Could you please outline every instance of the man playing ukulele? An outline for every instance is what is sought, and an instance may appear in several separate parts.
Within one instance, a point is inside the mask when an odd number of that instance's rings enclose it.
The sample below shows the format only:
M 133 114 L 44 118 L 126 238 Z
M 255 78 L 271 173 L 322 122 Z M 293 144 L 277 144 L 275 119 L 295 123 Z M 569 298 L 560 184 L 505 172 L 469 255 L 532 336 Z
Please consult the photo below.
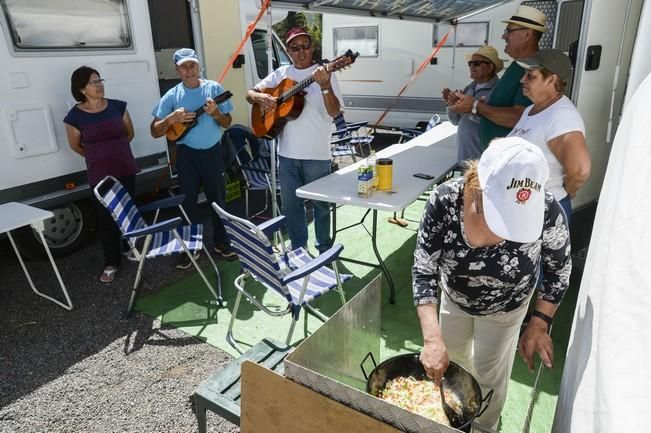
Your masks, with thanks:
M 197 198 L 202 184 L 208 203 L 216 202 L 220 206 L 225 206 L 225 168 L 220 144 L 224 128 L 230 126 L 232 119 L 229 113 L 234 109 L 230 100 L 217 105 L 212 98 L 224 93 L 224 88 L 217 82 L 200 78 L 200 65 L 195 50 L 188 48 L 183 48 L 174 53 L 175 70 L 182 81 L 164 94 L 152 112 L 154 119 L 150 125 L 151 135 L 156 138 L 163 136 L 174 123 L 189 123 L 196 119 L 197 125 L 193 128 L 177 142 L 176 165 L 179 177 L 180 194 L 186 194 L 183 205 L 192 221 L 196 222 Z M 214 212 L 210 212 L 212 216 L 214 251 L 223 258 L 233 259 L 237 257 L 230 247 L 223 224 Z M 176 267 L 182 269 L 189 268 L 192 264 L 185 260 Z M 202 105 L 207 115 L 197 116 L 195 110 Z

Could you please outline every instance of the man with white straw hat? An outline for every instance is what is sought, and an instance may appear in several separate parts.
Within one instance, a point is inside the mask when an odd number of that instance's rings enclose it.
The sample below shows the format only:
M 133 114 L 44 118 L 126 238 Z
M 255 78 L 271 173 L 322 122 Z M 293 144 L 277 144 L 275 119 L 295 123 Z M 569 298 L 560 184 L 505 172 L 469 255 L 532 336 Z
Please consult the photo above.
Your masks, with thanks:
M 492 91 L 498 80 L 497 74 L 503 69 L 503 60 L 499 58 L 496 48 L 486 44 L 467 57 L 469 70 L 472 82 L 462 90 L 451 91 L 448 87 L 443 89 L 442 95 L 447 104 L 447 115 L 451 123 L 458 125 L 457 136 L 457 157 L 459 161 L 479 158 L 483 150 L 479 142 L 479 126 L 480 118 L 475 112 L 467 113 L 459 113 L 455 111 L 455 105 L 461 96 L 468 95 L 476 99 L 489 98 Z
M 429 198 L 419 229 L 412 270 L 413 294 L 424 342 L 420 360 L 428 375 L 439 383 L 451 360 L 473 372 L 484 393 L 493 390 L 492 399 L 486 410 L 477 420 L 482 426 L 495 430 L 505 401 L 516 349 L 520 350 L 526 364 L 532 371 L 536 352 L 547 369 L 553 366 L 553 346 L 548 330 L 557 307 L 569 285 L 571 266 L 569 232 L 565 215 L 556 199 L 544 187 L 549 175 L 548 165 L 540 148 L 520 137 L 510 137 L 494 140 L 478 161 L 470 161 L 463 178 L 455 178 L 437 187 Z M 521 337 L 519 332 L 543 269 L 543 282 L 535 301 L 535 309 Z
M 480 124 L 480 145 L 485 149 L 493 138 L 506 136 L 516 124 L 526 106 L 530 105 L 531 101 L 522 94 L 522 87 L 520 82 L 525 70 L 516 62 L 512 62 L 505 72 L 488 99 L 474 98 L 466 95 L 458 103 L 455 109 L 459 112 L 469 113 L 475 111 L 481 117 Z M 514 59 L 518 60 L 531 57 L 539 51 L 539 41 L 543 33 L 547 31 L 547 18 L 544 13 L 533 7 L 520 5 L 513 16 L 503 22 L 507 24 L 502 37 L 506 41 L 505 52 Z

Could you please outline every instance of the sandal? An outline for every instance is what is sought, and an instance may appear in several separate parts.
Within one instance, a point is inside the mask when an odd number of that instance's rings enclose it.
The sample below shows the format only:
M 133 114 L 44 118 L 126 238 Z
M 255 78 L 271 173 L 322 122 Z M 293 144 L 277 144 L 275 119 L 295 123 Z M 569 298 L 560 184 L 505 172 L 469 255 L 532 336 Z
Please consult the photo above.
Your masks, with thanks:
M 107 266 L 103 271 L 99 279 L 101 283 L 109 283 L 113 281 L 116 273 L 117 273 L 118 268 L 114 266 Z

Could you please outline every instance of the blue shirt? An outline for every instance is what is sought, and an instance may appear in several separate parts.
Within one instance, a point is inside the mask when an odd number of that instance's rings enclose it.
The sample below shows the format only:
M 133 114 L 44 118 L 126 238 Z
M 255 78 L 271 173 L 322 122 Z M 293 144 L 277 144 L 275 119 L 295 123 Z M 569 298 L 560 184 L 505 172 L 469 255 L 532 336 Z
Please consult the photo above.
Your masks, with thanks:
M 457 159 L 460 161 L 479 159 L 484 149 L 480 144 L 480 116 L 476 114 L 459 114 L 446 107 L 448 118 L 452 124 L 458 125 L 457 136 Z M 488 100 L 499 78 L 495 77 L 481 87 L 473 81 L 463 91 L 464 94 L 472 96 L 475 100 L 479 100 L 483 97 Z
M 183 108 L 187 111 L 194 111 L 202 107 L 205 103 L 207 98 L 214 98 L 226 90 L 216 81 L 202 79 L 199 86 L 195 88 L 188 88 L 182 82 L 170 89 L 153 109 L 152 115 L 159 119 L 163 119 L 178 108 Z M 203 112 L 196 117 L 198 124 L 193 128 L 178 142 L 194 149 L 208 149 L 220 141 L 224 130 L 209 114 Z M 220 111 L 224 114 L 230 113 L 234 108 L 230 100 L 217 105 Z

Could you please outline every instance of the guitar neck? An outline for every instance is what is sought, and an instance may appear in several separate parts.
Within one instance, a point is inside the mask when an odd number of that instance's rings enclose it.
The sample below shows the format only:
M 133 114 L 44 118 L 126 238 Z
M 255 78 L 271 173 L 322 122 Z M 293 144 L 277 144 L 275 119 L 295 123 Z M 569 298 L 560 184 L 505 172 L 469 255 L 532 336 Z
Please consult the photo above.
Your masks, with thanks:
M 226 91 L 212 98 L 217 104 L 227 101 L 232 95 L 231 91 Z M 204 107 L 203 105 L 193 112 L 198 116 L 203 113 L 205 113 Z
M 291 98 L 306 88 L 310 85 L 315 81 L 314 77 L 311 75 L 298 83 L 287 91 L 282 93 L 278 98 L 278 103 L 281 103 Z
M 359 54 L 357 53 L 353 53 L 349 49 L 345 54 L 339 57 L 332 62 L 325 64 L 324 67 L 329 73 L 332 73 L 351 64 Z M 315 80 L 312 74 L 298 83 L 288 90 L 282 93 L 277 99 L 277 103 L 283 103 L 312 84 Z

